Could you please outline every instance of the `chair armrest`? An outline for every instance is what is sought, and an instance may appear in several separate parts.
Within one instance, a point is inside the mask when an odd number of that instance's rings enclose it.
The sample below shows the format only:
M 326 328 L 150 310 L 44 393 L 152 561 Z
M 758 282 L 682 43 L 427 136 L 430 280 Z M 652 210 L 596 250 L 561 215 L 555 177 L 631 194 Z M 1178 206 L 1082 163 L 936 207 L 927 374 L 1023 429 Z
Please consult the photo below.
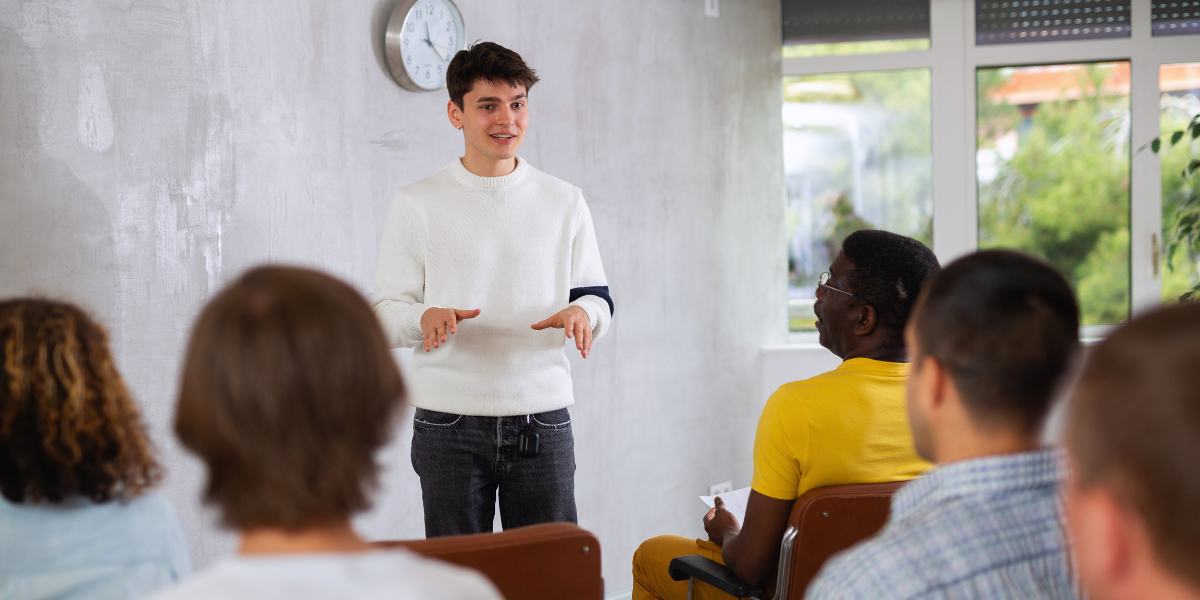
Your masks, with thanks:
M 723 565 L 701 555 L 689 555 L 675 558 L 669 563 L 668 574 L 673 580 L 682 581 L 691 578 L 704 582 L 720 590 L 737 598 L 753 598 L 763 595 L 763 586 L 753 586 L 741 580 L 729 569 Z

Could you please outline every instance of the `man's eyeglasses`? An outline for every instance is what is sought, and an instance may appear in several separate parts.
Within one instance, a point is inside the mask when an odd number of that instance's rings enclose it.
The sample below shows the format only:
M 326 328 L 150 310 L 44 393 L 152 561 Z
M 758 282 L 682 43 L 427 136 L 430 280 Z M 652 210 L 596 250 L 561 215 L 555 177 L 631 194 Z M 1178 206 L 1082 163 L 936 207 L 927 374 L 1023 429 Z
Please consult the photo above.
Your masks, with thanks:
M 841 293 L 854 298 L 874 307 L 873 303 L 862 297 L 852 293 L 833 287 L 828 284 L 832 277 L 831 272 L 823 272 L 820 276 L 817 283 L 819 287 Z

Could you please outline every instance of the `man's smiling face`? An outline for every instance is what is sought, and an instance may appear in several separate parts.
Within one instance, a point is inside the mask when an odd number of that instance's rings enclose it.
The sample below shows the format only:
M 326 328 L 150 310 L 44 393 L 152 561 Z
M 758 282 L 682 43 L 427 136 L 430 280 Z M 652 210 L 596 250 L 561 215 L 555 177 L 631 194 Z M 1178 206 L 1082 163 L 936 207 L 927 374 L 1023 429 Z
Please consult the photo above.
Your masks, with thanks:
M 493 82 L 485 80 L 477 80 L 469 92 L 464 95 L 461 120 L 467 144 L 484 158 L 493 161 L 501 161 L 513 158 L 522 144 L 529 117 L 527 92 L 523 85 L 512 86 L 502 81 Z

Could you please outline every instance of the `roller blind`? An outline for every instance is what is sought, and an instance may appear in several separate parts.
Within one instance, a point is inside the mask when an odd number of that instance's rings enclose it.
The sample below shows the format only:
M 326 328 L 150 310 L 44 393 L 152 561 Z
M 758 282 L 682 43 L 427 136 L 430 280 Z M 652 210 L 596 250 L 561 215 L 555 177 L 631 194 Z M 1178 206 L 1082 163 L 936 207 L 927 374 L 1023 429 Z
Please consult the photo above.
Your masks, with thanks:
M 782 0 L 783 22 L 783 44 L 802 44 L 921 38 L 929 37 L 929 0 Z
M 1152 35 L 1156 36 L 1165 35 L 1200 34 L 1200 1 L 1192 1 L 1184 2 L 1160 2 L 1152 3 Z
M 976 1 L 976 44 L 980 45 L 1126 37 L 1130 36 L 1130 0 L 1020 0 L 1003 2 Z

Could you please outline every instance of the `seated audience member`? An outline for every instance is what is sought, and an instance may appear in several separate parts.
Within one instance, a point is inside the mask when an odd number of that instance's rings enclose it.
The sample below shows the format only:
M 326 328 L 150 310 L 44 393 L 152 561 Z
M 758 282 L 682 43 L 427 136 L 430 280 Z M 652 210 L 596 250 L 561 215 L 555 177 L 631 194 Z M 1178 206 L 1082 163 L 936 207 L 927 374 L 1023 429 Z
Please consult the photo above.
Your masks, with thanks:
M 1079 312 L 1072 290 L 1063 277 L 1051 267 L 1031 257 L 1010 251 L 983 251 L 954 262 L 931 280 L 919 300 L 906 334 L 914 364 L 908 381 L 907 401 L 916 450 L 938 466 L 902 488 L 893 499 L 889 520 L 879 535 L 829 560 L 809 589 L 807 598 L 824 599 L 1030 598 L 1071 599 L 1079 597 L 1067 547 L 1058 488 L 1066 474 L 1062 451 L 1040 447 L 1040 431 L 1058 386 L 1078 349 Z
M 368 494 L 378 478 L 375 454 L 388 439 L 403 401 L 404 385 L 379 325 L 366 300 L 346 284 L 315 271 L 267 266 L 251 271 L 208 303 L 195 325 L 185 359 L 175 425 L 180 442 L 204 461 L 208 474 L 203 498 L 218 509 L 224 524 L 240 531 L 238 554 L 157 597 L 164 599 L 336 599 L 497 599 L 501 597 L 482 575 L 400 550 L 375 550 L 351 530 L 350 516 L 368 507 Z
M 1195 462 L 1200 456 L 1200 304 L 1166 308 L 1134 321 L 1094 349 L 1074 394 L 1067 431 L 1073 473 L 1067 503 L 1076 560 L 1085 589 L 1094 600 L 1143 599 L 1200 599 L 1200 477 Z
M 104 330 L 78 308 L 68 304 L 32 299 L 0 301 L 0 493 L 0 598 L 41 599 L 122 599 L 136 597 L 170 585 L 190 573 L 186 542 L 176 514 L 164 497 L 148 491 L 160 477 L 139 412 L 114 364 Z
M 903 336 L 904 325 L 921 289 L 939 266 L 935 255 L 917 240 L 882 231 L 866 230 L 849 235 L 817 288 L 815 308 L 820 343 L 845 361 L 836 370 L 782 386 L 768 399 L 760 418 L 755 441 L 752 489 L 743 524 L 720 505 L 703 518 L 709 541 L 666 535 L 645 541 L 634 555 L 634 599 L 687 597 L 687 582 L 672 581 L 666 572 L 669 562 L 677 556 L 701 554 L 730 567 L 741 579 L 758 585 L 774 571 L 793 502 L 809 489 L 832 485 L 902 481 L 918 476 L 931 465 L 915 454 L 904 406 L 904 388 L 908 367 Z M 696 595 L 701 598 L 729 598 L 726 594 L 698 581 Z

